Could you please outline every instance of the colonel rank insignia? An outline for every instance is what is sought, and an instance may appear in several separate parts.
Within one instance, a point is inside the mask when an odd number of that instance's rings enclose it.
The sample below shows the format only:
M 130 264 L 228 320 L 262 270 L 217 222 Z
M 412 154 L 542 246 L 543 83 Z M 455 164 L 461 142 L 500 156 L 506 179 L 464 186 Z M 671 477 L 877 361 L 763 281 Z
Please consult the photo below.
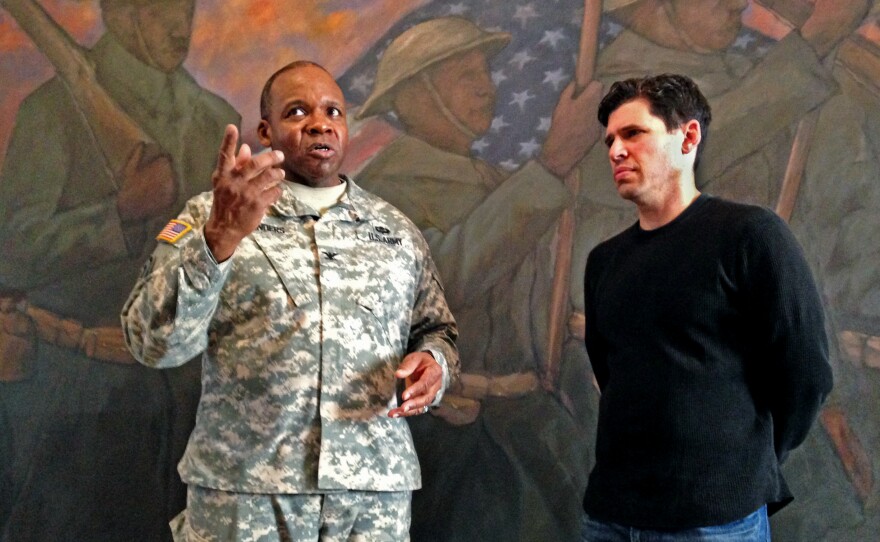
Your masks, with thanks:
M 191 225 L 180 220 L 172 219 L 161 231 L 157 236 L 155 240 L 166 242 L 170 244 L 174 244 L 193 228 Z

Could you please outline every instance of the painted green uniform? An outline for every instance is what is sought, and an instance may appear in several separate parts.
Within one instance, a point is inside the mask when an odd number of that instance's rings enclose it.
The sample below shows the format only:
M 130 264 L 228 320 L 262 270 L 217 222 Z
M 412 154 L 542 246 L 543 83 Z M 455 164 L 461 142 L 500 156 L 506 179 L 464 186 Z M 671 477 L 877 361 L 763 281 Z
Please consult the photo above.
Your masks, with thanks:
M 88 54 L 95 67 L 98 82 L 172 158 L 178 191 L 178 202 L 163 217 L 123 223 L 116 209 L 117 180 L 111 177 L 85 120 L 62 82 L 56 78 L 43 85 L 22 102 L 0 176 L 0 287 L 25 292 L 29 304 L 86 327 L 116 327 L 121 341 L 118 314 L 153 246 L 156 233 L 189 197 L 208 189 L 225 124 L 239 124 L 240 116 L 223 99 L 204 90 L 182 67 L 168 74 L 144 65 L 109 35 L 103 36 Z M 200 388 L 197 365 L 161 373 L 133 364 L 125 365 L 97 360 L 74 348 L 66 348 L 38 341 L 30 379 L 13 383 L 0 383 L 0 400 L 9 428 L 0 434 L 15 453 L 0 459 L 5 483 L 13 487 L 0 513 L 0 530 L 15 540 L 166 540 L 167 522 L 184 504 L 185 490 L 173 468 L 179 458 L 193 422 Z
M 446 152 L 405 134 L 390 144 L 358 173 L 361 182 L 408 214 L 425 233 L 445 284 L 451 307 L 459 323 L 463 382 L 470 376 L 489 382 L 533 381 L 536 386 L 497 386 L 481 399 L 479 415 L 472 424 L 454 425 L 439 417 L 421 417 L 410 421 L 424 468 L 425 488 L 413 495 L 413 540 L 563 540 L 576 538 L 580 515 L 580 503 L 586 483 L 589 432 L 559 400 L 565 396 L 579 413 L 591 409 L 585 384 L 586 366 L 563 366 L 559 395 L 545 391 L 538 383 L 546 364 L 549 297 L 553 268 L 552 236 L 558 219 L 571 197 L 561 181 L 534 161 L 509 176 L 473 158 Z

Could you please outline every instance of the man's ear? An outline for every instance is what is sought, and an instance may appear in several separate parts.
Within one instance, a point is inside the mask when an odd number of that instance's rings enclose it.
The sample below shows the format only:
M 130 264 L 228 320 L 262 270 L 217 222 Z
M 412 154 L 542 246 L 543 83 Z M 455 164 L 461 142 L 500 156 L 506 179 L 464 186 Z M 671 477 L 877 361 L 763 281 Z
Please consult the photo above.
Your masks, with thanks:
M 261 119 L 256 129 L 259 141 L 265 147 L 270 149 L 272 141 L 271 138 L 271 128 L 267 120 Z
M 698 121 L 694 119 L 692 119 L 682 125 L 682 130 L 684 135 L 684 139 L 682 145 L 682 151 L 685 155 L 695 150 L 701 141 L 702 137 L 700 125 Z

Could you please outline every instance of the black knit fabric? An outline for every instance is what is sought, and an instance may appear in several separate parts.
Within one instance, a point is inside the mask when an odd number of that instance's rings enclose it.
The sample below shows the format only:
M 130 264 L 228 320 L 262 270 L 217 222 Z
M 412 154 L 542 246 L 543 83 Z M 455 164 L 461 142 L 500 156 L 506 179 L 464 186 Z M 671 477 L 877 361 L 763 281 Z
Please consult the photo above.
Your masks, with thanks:
M 702 195 L 672 222 L 656 230 L 644 231 L 636 224 L 595 248 L 588 260 L 585 280 L 586 344 L 601 391 L 595 466 L 584 498 L 584 509 L 594 519 L 647 529 L 674 530 L 727 523 L 747 515 L 766 503 L 771 514 L 792 500 L 778 467 L 789 451 L 803 441 L 832 385 L 821 302 L 801 249 L 785 224 L 769 210 Z

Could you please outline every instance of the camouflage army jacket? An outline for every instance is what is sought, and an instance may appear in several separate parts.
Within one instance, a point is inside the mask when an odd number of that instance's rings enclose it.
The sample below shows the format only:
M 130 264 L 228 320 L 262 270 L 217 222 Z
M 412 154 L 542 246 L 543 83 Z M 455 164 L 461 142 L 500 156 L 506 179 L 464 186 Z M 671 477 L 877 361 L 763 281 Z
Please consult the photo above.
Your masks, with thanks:
M 243 493 L 303 493 L 339 490 L 409 490 L 421 487 L 419 467 L 406 420 L 389 418 L 386 413 L 397 404 L 394 370 L 407 352 L 429 350 L 451 379 L 458 373 L 458 355 L 454 345 L 457 332 L 428 249 L 417 228 L 400 211 L 349 181 L 346 194 L 314 224 L 315 247 L 305 225 L 319 214 L 285 191 L 255 232 L 243 240 L 230 260 L 218 266 L 207 248 L 202 232 L 213 198 L 209 192 L 191 199 L 178 219 L 193 228 L 173 243 L 159 243 L 124 307 L 121 319 L 129 347 L 137 359 L 151 367 L 172 367 L 202 353 L 203 391 L 195 426 L 179 469 L 185 483 Z

